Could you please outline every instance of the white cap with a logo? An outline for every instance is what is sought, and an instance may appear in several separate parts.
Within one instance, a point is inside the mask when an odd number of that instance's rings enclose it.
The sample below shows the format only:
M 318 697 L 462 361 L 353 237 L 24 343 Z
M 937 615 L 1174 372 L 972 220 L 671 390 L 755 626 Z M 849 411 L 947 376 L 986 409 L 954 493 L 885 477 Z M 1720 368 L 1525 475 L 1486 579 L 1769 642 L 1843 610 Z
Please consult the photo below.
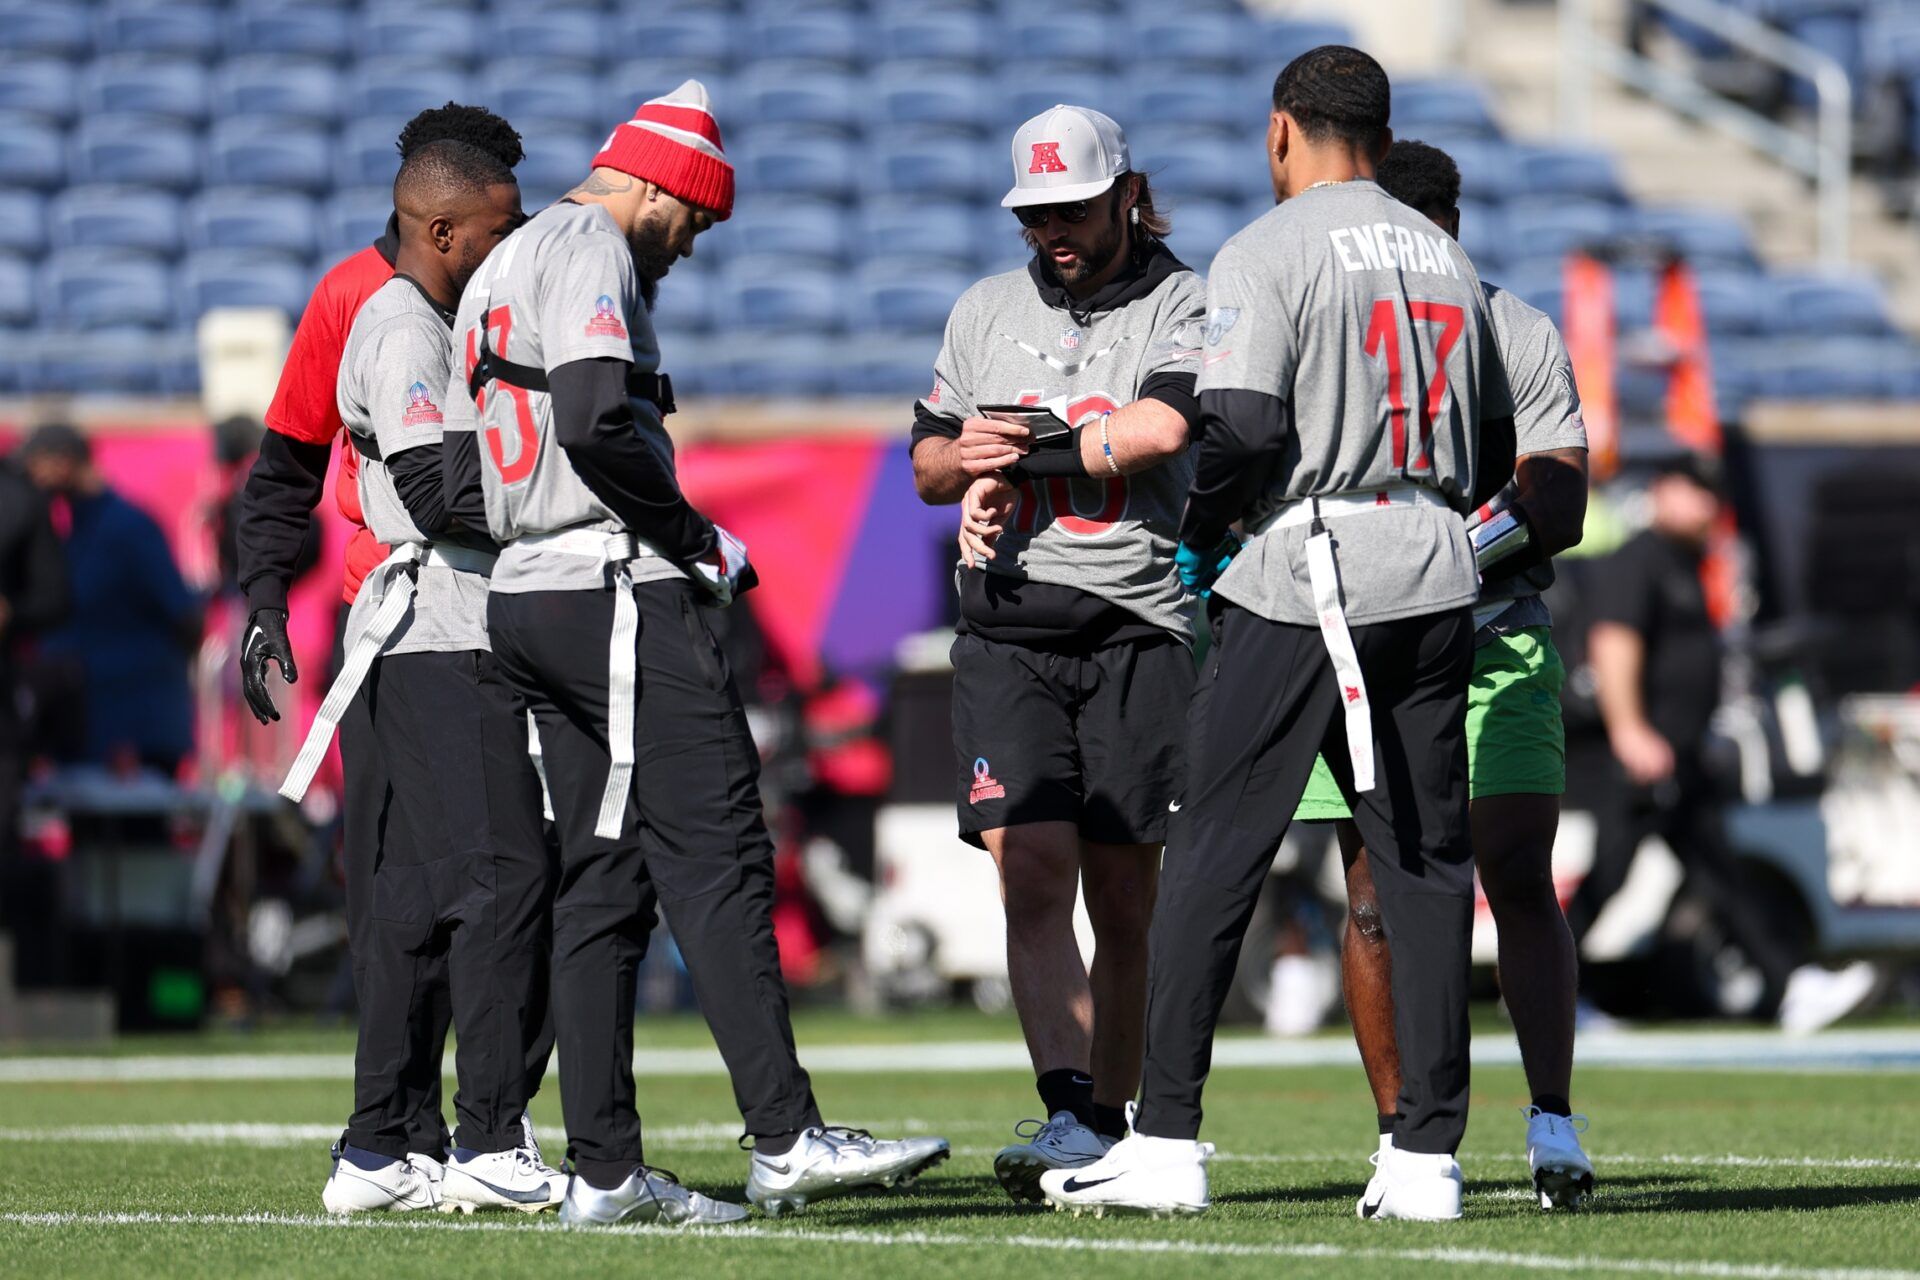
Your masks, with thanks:
M 1058 104 L 1027 121 L 1016 133 L 1011 147 L 1015 182 L 1001 203 L 1006 208 L 1045 204 L 1068 203 L 1088 199 L 1109 189 L 1116 178 L 1131 168 L 1125 136 L 1116 122 L 1098 110 Z

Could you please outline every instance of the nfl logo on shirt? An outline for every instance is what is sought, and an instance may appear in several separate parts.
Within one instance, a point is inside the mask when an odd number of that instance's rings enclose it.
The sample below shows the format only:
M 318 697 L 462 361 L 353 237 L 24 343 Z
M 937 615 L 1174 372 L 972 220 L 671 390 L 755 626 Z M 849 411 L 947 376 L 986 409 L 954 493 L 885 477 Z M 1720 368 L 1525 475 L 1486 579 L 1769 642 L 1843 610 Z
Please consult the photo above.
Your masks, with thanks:
M 1082 341 L 1080 332 L 1074 328 L 1069 328 L 1062 333 L 1059 340 L 1059 344 L 1062 349 L 1070 351 L 1078 349 Z

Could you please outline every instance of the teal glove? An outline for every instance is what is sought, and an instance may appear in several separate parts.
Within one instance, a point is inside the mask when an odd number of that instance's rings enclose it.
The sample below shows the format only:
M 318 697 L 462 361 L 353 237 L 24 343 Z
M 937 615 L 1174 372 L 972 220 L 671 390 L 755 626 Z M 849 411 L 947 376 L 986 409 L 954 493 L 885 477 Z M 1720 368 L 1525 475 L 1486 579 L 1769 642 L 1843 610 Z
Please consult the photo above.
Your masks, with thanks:
M 1210 597 L 1212 586 L 1243 547 L 1237 536 L 1228 533 L 1212 551 L 1201 552 L 1183 543 L 1177 549 L 1175 560 L 1177 572 L 1184 587 L 1204 599 Z

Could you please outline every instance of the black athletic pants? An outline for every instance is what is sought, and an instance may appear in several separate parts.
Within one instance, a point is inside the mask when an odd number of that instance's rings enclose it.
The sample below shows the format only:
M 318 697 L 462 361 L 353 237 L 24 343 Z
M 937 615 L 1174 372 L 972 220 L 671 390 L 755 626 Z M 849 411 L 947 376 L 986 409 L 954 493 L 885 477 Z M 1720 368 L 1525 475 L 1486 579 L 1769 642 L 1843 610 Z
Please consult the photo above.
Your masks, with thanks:
M 1470 612 L 1463 610 L 1352 628 L 1372 707 L 1377 786 L 1355 796 L 1337 679 L 1317 628 L 1275 623 L 1223 601 L 1216 618 L 1215 640 L 1190 712 L 1186 796 L 1169 832 L 1151 931 L 1147 1044 L 1138 1132 L 1158 1137 L 1196 1138 L 1213 1037 L 1250 916 L 1318 753 L 1323 754 L 1351 805 L 1365 841 L 1393 960 L 1392 981 L 1403 1081 L 1395 1146 L 1415 1152 L 1453 1152 L 1461 1141 L 1467 1116 L 1469 1065 L 1467 996 L 1473 899 L 1464 703 L 1472 661 Z
M 768 1138 L 820 1124 L 808 1076 L 797 1061 L 771 916 L 774 894 L 773 853 L 758 790 L 759 759 L 727 666 L 686 581 L 639 584 L 634 773 L 623 833 L 612 841 L 593 834 L 609 769 L 607 656 L 615 613 L 613 589 L 491 595 L 489 630 L 501 670 L 535 712 L 559 831 L 561 870 L 554 910 L 554 986 L 563 1109 L 575 1168 L 595 1185 L 614 1186 L 642 1162 L 642 1138 L 631 1068 L 636 968 L 660 905 L 729 1072 L 748 1134 Z
M 1697 766 L 1698 743 L 1674 743 L 1679 764 L 1673 777 L 1654 790 L 1634 784 L 1616 760 L 1608 759 L 1605 787 L 1596 805 L 1597 835 L 1593 864 L 1566 912 L 1576 939 L 1583 940 L 1605 906 L 1624 884 L 1640 845 L 1650 835 L 1659 835 L 1683 866 L 1689 889 L 1713 910 L 1722 927 L 1762 973 L 1764 985 L 1761 1002 L 1753 1012 L 1765 1021 L 1776 1017 L 1788 981 L 1798 961 L 1791 946 L 1777 937 L 1774 927 L 1747 890 L 1726 833 L 1722 802 L 1711 779 Z
M 487 652 L 390 654 L 375 661 L 358 696 L 391 786 L 356 957 L 361 1004 L 354 1115 L 343 1140 L 357 1147 L 395 1157 L 406 1155 L 419 1128 L 429 1058 L 437 1069 L 445 1024 L 431 1021 L 448 994 L 457 1035 L 456 1142 L 477 1152 L 511 1150 L 524 1139 L 519 1120 L 544 1071 L 548 1050 L 548 920 L 554 880 L 537 776 L 528 755 L 525 717 Z

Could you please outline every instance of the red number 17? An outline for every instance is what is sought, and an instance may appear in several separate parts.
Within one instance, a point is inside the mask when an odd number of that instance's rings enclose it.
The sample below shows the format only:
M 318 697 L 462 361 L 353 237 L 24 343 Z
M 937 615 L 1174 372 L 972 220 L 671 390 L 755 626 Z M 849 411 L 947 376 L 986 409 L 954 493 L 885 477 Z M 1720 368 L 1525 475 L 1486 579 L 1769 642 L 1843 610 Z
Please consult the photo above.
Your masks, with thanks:
M 1465 312 L 1461 306 L 1408 299 L 1405 306 L 1417 332 L 1421 322 L 1441 327 L 1429 361 L 1419 360 L 1420 353 L 1415 353 L 1416 367 L 1423 365 L 1431 371 L 1430 380 L 1419 398 L 1418 451 L 1410 469 L 1407 457 L 1407 403 L 1398 298 L 1381 298 L 1374 301 L 1364 343 L 1365 355 L 1377 360 L 1384 356 L 1387 373 L 1387 390 L 1393 437 L 1393 465 L 1400 470 L 1421 473 L 1431 470 L 1430 445 L 1434 423 L 1445 408 L 1448 394 L 1447 361 L 1465 329 Z

